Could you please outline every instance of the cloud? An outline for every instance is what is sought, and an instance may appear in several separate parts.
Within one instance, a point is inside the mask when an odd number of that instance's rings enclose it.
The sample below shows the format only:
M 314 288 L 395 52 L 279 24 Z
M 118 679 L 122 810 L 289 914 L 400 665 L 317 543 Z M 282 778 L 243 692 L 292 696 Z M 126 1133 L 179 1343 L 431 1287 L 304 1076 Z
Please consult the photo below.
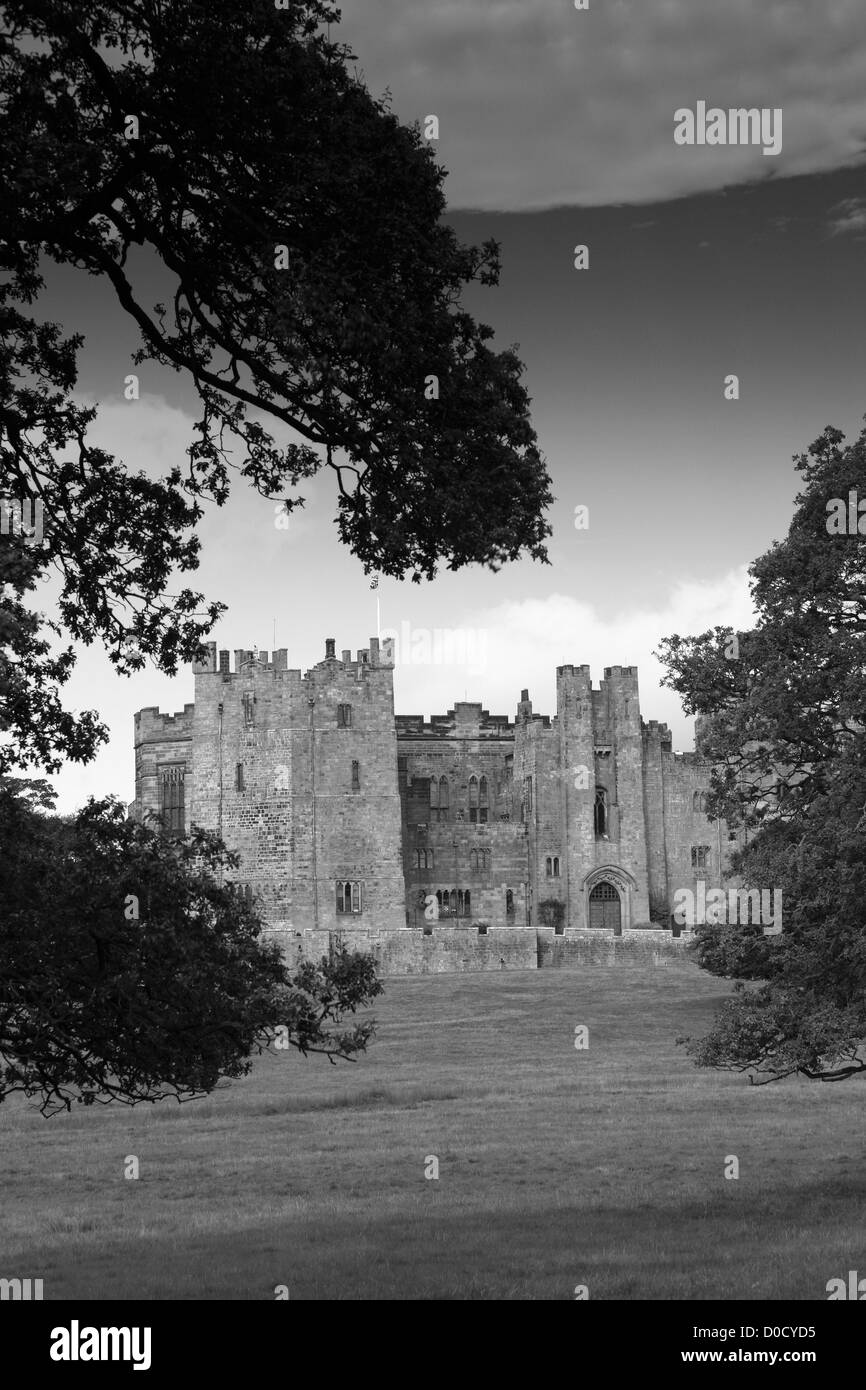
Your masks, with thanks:
M 335 35 L 352 45 L 368 85 L 376 96 L 390 87 L 396 112 L 405 122 L 434 112 L 440 119 L 439 162 L 449 170 L 446 191 L 451 209 L 522 211 L 558 206 L 656 202 L 767 177 L 822 172 L 854 163 L 866 157 L 866 49 L 863 42 L 862 0 L 785 0 L 592 0 L 588 11 L 576 11 L 568 0 L 352 0 Z M 702 99 L 717 106 L 783 108 L 783 152 L 771 159 L 754 147 L 676 147 L 673 142 L 674 110 Z
M 442 714 L 458 700 L 479 701 L 493 713 L 505 713 L 513 718 L 521 689 L 528 686 L 536 713 L 555 715 L 556 667 L 589 664 L 596 686 L 608 665 L 638 666 L 642 716 L 668 722 L 677 748 L 690 748 L 694 731 L 674 693 L 659 687 L 664 670 L 652 652 L 670 635 L 693 636 L 721 624 L 745 630 L 754 624 L 746 565 L 719 577 L 705 582 L 684 578 L 674 585 L 665 603 L 654 610 L 636 605 L 612 618 L 603 615 L 590 601 L 557 592 L 545 598 L 506 602 L 489 609 L 464 613 L 450 630 L 431 630 L 425 642 L 422 629 L 411 624 L 406 656 L 395 669 L 395 706 L 399 713 Z M 393 610 L 387 620 L 399 633 L 405 620 Z M 451 661 L 436 660 L 437 652 Z
M 831 218 L 829 226 L 830 235 L 836 235 L 862 232 L 866 231 L 866 198 L 852 198 L 844 200 L 830 209 Z
M 677 695 L 660 687 L 663 669 L 652 654 L 666 635 L 696 635 L 719 624 L 743 630 L 754 625 L 745 565 L 710 581 L 681 578 L 658 608 L 634 606 L 609 619 L 591 601 L 560 593 L 455 614 L 448 628 L 424 629 L 400 610 L 400 598 L 389 594 L 384 623 L 401 633 L 410 624 L 409 656 L 433 658 L 398 663 L 394 678 L 396 713 L 441 714 L 463 699 L 480 702 L 487 710 L 514 718 L 521 688 L 528 688 L 537 714 L 556 714 L 556 666 L 589 664 L 595 686 L 603 678 L 606 665 L 635 665 L 638 669 L 642 717 L 669 723 L 677 750 L 693 746 L 693 723 L 683 715 Z M 118 678 L 99 644 L 79 651 L 79 662 L 64 695 L 64 705 L 78 710 L 95 706 L 110 730 L 110 740 L 91 765 L 68 764 L 51 780 L 59 792 L 58 810 L 71 812 L 88 798 L 112 792 L 129 801 L 134 794 L 132 711 L 152 705 L 173 713 L 195 697 L 189 667 L 172 679 L 148 668 L 129 681 Z M 289 665 L 302 664 L 298 643 L 290 645 Z

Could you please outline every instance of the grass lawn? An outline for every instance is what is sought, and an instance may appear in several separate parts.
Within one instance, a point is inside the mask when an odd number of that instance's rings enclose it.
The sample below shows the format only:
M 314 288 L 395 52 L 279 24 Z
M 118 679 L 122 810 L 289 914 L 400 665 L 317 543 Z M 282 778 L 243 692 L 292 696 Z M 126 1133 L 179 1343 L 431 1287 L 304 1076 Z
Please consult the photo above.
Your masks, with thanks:
M 336 1066 L 289 1051 L 262 1058 L 251 1076 L 190 1105 L 95 1108 L 43 1120 L 33 1103 L 14 1097 L 0 1108 L 0 1276 L 44 1278 L 47 1298 L 272 1299 L 276 1285 L 287 1285 L 292 1299 L 572 1299 L 576 1284 L 588 1285 L 590 1299 L 825 1299 L 828 1279 L 866 1268 L 863 1085 L 791 1082 L 755 1089 L 743 1078 L 696 1070 L 674 1041 L 677 1033 L 701 1031 L 727 987 L 689 966 L 676 964 L 650 971 L 620 967 L 392 979 L 375 1009 L 380 1031 L 365 1060 Z M 126 1156 L 139 1157 L 140 1179 L 124 1179 Z M 589 1026 L 588 1051 L 573 1046 L 578 1023 Z M 739 1180 L 723 1176 L 728 1155 L 739 1159 Z M 425 1179 L 427 1156 L 438 1158 L 439 1180 Z

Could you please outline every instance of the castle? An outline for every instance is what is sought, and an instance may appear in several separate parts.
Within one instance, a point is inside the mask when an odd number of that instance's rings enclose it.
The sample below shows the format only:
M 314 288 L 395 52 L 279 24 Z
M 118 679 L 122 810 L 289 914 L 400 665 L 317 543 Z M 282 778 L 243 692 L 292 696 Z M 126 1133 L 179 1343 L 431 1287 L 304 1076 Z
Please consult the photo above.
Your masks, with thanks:
M 137 819 L 158 811 L 169 833 L 184 833 L 194 824 L 217 832 L 240 857 L 238 889 L 255 895 L 269 932 L 279 934 L 288 953 L 321 956 L 335 940 L 350 940 L 375 952 L 385 973 L 520 966 L 531 969 L 566 943 L 606 942 L 608 954 L 625 938 L 670 946 L 673 893 L 679 888 L 720 884 L 736 837 L 704 814 L 710 767 L 695 754 L 673 754 L 667 725 L 641 720 L 636 667 L 609 667 L 596 690 L 587 665 L 558 667 L 556 715 L 536 715 L 524 689 L 513 720 L 466 701 L 432 718 L 394 714 L 392 645 L 374 639 L 354 656 L 327 639 L 324 659 L 305 674 L 287 668 L 287 651 L 233 654 L 207 643 L 206 656 L 194 665 L 195 701 L 173 716 L 148 707 L 135 714 L 135 800 L 129 811 Z

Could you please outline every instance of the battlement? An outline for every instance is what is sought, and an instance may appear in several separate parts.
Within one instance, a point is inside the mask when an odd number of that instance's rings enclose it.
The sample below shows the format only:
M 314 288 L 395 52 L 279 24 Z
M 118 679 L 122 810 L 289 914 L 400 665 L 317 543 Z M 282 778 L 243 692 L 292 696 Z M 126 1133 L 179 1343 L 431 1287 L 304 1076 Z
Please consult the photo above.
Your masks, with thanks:
M 707 874 L 721 873 L 722 843 L 701 818 L 711 768 L 697 752 L 674 753 L 668 724 L 640 718 L 637 668 L 611 665 L 595 688 L 588 663 L 557 668 L 556 713 L 536 714 L 526 686 L 508 714 L 491 712 L 479 700 L 457 700 L 442 713 L 394 714 L 393 665 L 448 665 L 406 625 L 407 636 L 371 638 L 366 648 L 337 650 L 336 638 L 327 638 L 308 667 L 288 669 L 288 650 L 218 649 L 215 641 L 202 645 L 195 663 L 195 701 L 176 713 L 144 708 L 135 715 L 135 795 L 131 815 L 162 814 L 172 833 L 197 825 L 216 830 L 239 859 L 238 881 L 253 891 L 269 924 L 293 933 L 286 946 L 294 960 L 301 934 L 371 943 L 419 941 L 439 969 L 480 968 L 465 941 L 492 944 L 495 933 L 509 931 L 526 943 L 526 960 L 536 964 L 540 906 L 549 897 L 566 908 L 565 937 L 597 927 L 627 933 L 667 919 L 677 883 L 691 881 L 695 842 L 708 840 Z M 433 892 L 444 921 L 428 929 L 425 908 Z M 409 950 L 392 943 L 380 964 Z M 451 927 L 447 918 L 465 915 L 466 925 Z M 451 952 L 449 932 L 465 934 Z M 507 963 L 496 946 L 493 968 Z
M 590 665 L 585 664 L 577 666 L 566 664 L 556 668 L 557 679 L 568 678 L 579 679 L 594 694 L 599 694 L 605 685 L 617 681 L 636 684 L 638 679 L 638 671 L 636 666 L 614 666 L 604 668 L 604 679 L 597 687 L 592 684 Z
M 641 720 L 641 730 L 645 740 L 658 743 L 664 749 L 670 751 L 672 744 L 672 735 L 666 722 L 660 722 L 652 719 L 647 722 Z
M 674 763 L 686 766 L 692 766 L 698 768 L 706 768 L 709 764 L 708 760 L 702 755 L 695 751 L 685 751 L 687 752 L 670 753 L 670 758 Z
M 192 667 L 194 675 L 220 675 L 225 681 L 240 677 L 247 679 L 266 674 L 298 681 L 302 679 L 300 669 L 288 669 L 288 649 L 274 649 L 269 660 L 269 651 L 254 649 L 235 649 L 233 654 L 227 649 L 218 650 L 215 641 L 204 644 L 201 658 L 194 662 Z M 328 638 L 324 659 L 316 664 L 310 671 L 319 671 L 331 668 L 343 668 L 354 674 L 365 669 L 387 669 L 393 667 L 392 653 L 388 643 L 380 644 L 379 638 L 370 638 L 368 647 L 359 649 L 354 658 L 350 649 L 344 649 L 338 659 L 335 652 L 335 639 Z
M 514 738 L 514 725 L 507 715 L 492 715 L 477 702 L 456 702 L 454 707 L 441 715 L 432 715 L 428 721 L 423 715 L 395 715 L 395 725 L 398 738 L 436 737 L 442 738 L 466 736 L 467 726 L 480 737 Z
M 182 711 L 173 714 L 160 712 L 159 707 L 145 707 L 134 714 L 135 737 L 135 745 L 167 738 L 191 737 L 195 703 L 186 703 Z

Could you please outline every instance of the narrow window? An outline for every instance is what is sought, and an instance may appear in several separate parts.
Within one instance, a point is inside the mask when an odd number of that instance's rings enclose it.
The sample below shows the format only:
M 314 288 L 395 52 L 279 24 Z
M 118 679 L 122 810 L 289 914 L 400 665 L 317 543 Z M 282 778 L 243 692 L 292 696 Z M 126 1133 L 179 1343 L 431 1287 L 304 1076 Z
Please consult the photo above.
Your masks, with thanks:
M 560 877 L 560 862 L 558 856 L 554 856 L 553 861 L 553 877 Z
M 469 817 L 470 823 L 476 823 L 478 820 L 479 796 L 479 787 L 478 778 L 474 775 L 469 778 Z
M 360 765 L 358 760 L 352 760 L 351 769 L 351 780 L 352 790 L 356 791 L 360 790 Z
M 478 819 L 480 823 L 486 823 L 488 819 L 488 785 L 487 778 L 482 776 L 479 783 L 479 794 Z
M 161 770 L 160 776 L 160 814 L 163 819 L 163 834 L 169 836 L 183 836 L 185 832 L 185 767 L 174 767 Z
M 514 906 L 514 899 L 513 890 L 507 888 L 506 893 L 506 916 L 513 916 L 515 911 Z
M 447 778 L 443 776 L 439 779 L 438 820 L 447 822 L 450 803 L 450 795 L 449 784 Z
M 347 728 L 352 726 L 352 708 L 351 704 L 338 704 L 337 709 L 337 726 Z
M 521 806 L 521 821 L 525 822 L 529 819 L 532 809 L 532 778 L 530 776 L 523 779 L 523 794 Z
M 243 706 L 244 722 L 246 726 L 254 724 L 254 714 L 255 698 L 254 693 L 248 691 L 243 694 Z
M 244 770 L 242 762 L 236 765 L 236 789 L 239 793 L 244 791 Z
M 546 876 L 551 877 L 553 872 L 552 863 L 553 865 L 552 857 L 547 855 L 546 860 Z
M 602 787 L 597 787 L 595 795 L 594 816 L 594 829 L 596 838 L 602 838 L 607 836 L 608 815 L 607 802 L 607 791 Z

